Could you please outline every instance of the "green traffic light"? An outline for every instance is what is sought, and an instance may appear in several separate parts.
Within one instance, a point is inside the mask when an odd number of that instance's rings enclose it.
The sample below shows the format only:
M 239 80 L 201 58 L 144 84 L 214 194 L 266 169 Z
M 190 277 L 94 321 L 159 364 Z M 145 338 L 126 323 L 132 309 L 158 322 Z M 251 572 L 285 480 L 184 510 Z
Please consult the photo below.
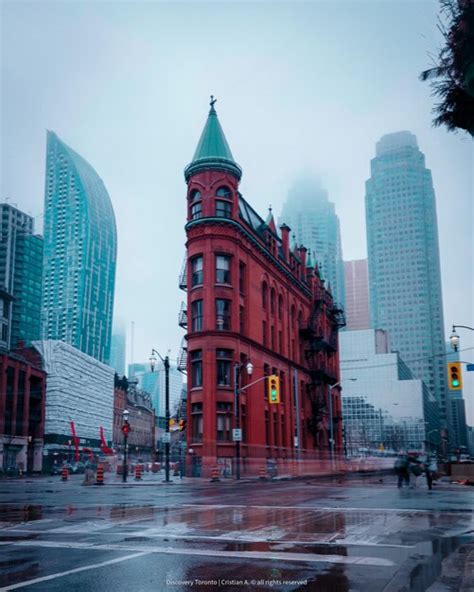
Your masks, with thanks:
M 456 378 L 455 380 L 452 380 L 452 385 L 456 387 L 459 386 L 459 382 Z

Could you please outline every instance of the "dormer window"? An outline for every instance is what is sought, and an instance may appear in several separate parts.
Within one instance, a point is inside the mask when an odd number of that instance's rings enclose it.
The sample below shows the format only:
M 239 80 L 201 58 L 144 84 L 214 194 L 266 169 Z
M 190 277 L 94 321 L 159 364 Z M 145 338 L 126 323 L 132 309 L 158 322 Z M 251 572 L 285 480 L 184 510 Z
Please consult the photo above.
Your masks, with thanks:
M 200 191 L 196 189 L 194 189 L 190 194 L 190 202 L 193 203 L 198 200 L 200 200 L 202 196 L 201 195 Z

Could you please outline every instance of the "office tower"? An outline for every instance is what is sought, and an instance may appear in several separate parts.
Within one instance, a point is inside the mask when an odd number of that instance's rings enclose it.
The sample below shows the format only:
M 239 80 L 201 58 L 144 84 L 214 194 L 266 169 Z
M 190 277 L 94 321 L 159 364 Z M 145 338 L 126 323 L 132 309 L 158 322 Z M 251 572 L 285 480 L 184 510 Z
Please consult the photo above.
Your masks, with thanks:
M 330 289 L 335 301 L 345 307 L 344 269 L 342 258 L 342 251 L 339 219 L 335 211 L 335 204 L 329 201 L 327 192 L 316 180 L 308 179 L 301 179 L 295 183 L 289 192 L 280 217 L 279 222 L 288 225 L 298 244 L 302 244 L 310 250 L 312 260 L 318 265 L 322 278 Z
M 446 423 L 446 399 L 445 352 L 440 268 L 435 197 L 430 170 L 426 168 L 424 154 L 419 150 L 416 137 L 411 132 L 404 131 L 384 135 L 376 146 L 376 155 L 371 162 L 371 176 L 366 183 L 366 223 L 367 227 L 371 326 L 389 331 L 392 349 L 398 351 L 416 377 L 422 379 L 434 395 L 440 406 L 442 422 Z
M 44 282 L 42 328 L 43 339 L 49 339 L 65 341 L 87 354 L 108 364 L 110 354 L 117 246 L 115 218 L 110 198 L 102 181 L 88 162 L 59 139 L 55 133 L 48 132 L 47 145 L 44 235 Z
M 42 276 L 43 242 L 42 237 L 34 234 L 34 218 L 8 203 L 4 203 L 0 205 L 1 225 L 0 248 L 0 285 L 14 297 L 9 308 L 10 336 L 9 343 L 11 348 L 16 348 L 20 342 L 28 343 L 40 337 L 41 294 Z
M 126 329 L 124 324 L 117 320 L 113 325 L 111 344 L 110 365 L 120 377 L 124 376 L 126 371 Z
M 410 370 L 397 352 L 390 351 L 389 337 L 385 331 L 369 329 L 368 330 L 348 331 L 340 333 L 340 359 L 342 390 L 342 402 L 346 444 L 349 455 L 358 454 L 360 448 L 383 449 L 395 451 L 404 450 L 422 451 L 440 449 L 439 426 L 439 412 L 436 400 L 422 380 L 414 378 Z
M 345 303 L 346 323 L 347 330 L 361 330 L 370 328 L 369 301 L 368 272 L 367 258 L 359 260 L 345 261 L 344 266 L 345 291 L 346 297 Z

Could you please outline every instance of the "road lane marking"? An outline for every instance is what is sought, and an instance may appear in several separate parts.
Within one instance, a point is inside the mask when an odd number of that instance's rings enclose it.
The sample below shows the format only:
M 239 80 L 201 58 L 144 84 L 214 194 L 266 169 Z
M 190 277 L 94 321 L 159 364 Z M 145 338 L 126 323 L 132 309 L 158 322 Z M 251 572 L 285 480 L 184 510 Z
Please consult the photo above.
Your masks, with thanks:
M 351 557 L 334 554 L 329 555 L 298 553 L 287 553 L 267 551 L 229 551 L 207 550 L 152 546 L 133 546 L 118 544 L 101 544 L 95 545 L 88 543 L 48 541 L 16 541 L 8 543 L 2 542 L 0 545 L 34 547 L 59 548 L 98 551 L 96 550 L 113 551 L 135 551 L 139 549 L 144 554 L 150 554 L 155 553 L 159 554 L 216 557 L 251 559 L 256 559 L 318 563 L 352 564 L 391 567 L 395 565 L 391 560 L 373 557 Z M 13 588 L 5 588 L 4 590 L 15 589 Z M 17 583 L 16 587 L 21 587 Z M 80 570 L 85 568 L 77 568 Z
M 150 554 L 147 552 L 139 552 L 133 554 L 118 558 L 113 559 L 99 563 L 85 566 L 62 572 L 58 572 L 50 575 L 22 582 L 5 587 L 0 588 L 1 591 L 8 591 L 13 590 L 43 582 L 52 580 L 60 577 L 64 577 L 73 574 L 89 570 L 97 569 L 103 567 L 132 559 Z
M 453 510 L 442 508 L 437 508 L 433 510 L 398 508 L 367 508 L 335 506 L 331 507 L 305 506 L 287 506 L 265 505 L 248 505 L 230 504 L 226 505 L 218 504 L 181 504 L 181 507 L 188 507 L 214 509 L 243 508 L 290 510 L 308 511 L 317 512 L 329 512 L 333 513 L 350 512 L 391 513 L 404 514 L 419 513 L 428 514 L 456 514 L 465 515 L 474 511 L 473 509 L 457 510 Z

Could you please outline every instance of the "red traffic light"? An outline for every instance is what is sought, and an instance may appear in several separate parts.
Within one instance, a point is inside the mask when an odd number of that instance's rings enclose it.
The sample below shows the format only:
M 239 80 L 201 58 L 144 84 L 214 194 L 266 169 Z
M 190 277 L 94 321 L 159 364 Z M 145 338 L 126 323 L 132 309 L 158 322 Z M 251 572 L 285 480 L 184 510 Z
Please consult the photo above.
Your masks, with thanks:
M 130 431 L 130 424 L 127 422 L 123 424 L 121 429 L 124 435 L 128 435 Z

